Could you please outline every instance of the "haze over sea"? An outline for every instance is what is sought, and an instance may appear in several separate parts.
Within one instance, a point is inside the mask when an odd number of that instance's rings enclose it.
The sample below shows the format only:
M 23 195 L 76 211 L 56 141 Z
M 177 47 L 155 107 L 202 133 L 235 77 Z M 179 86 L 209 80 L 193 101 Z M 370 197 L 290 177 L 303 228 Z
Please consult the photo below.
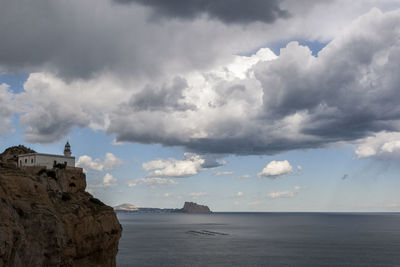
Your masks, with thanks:
M 304 266 L 398 266 L 400 262 L 400 213 L 224 213 L 202 214 L 153 214 L 119 213 L 118 217 L 123 227 L 123 233 L 119 246 L 119 252 L 117 258 L 117 266 Z

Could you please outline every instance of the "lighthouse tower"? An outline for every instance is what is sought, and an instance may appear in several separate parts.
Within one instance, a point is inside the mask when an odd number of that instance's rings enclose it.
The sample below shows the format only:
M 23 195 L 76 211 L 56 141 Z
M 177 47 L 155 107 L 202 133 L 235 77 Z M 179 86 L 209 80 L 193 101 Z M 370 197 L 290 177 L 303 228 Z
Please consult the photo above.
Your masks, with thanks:
M 70 158 L 71 154 L 71 147 L 68 141 L 67 142 L 64 149 L 64 156 L 69 156 Z

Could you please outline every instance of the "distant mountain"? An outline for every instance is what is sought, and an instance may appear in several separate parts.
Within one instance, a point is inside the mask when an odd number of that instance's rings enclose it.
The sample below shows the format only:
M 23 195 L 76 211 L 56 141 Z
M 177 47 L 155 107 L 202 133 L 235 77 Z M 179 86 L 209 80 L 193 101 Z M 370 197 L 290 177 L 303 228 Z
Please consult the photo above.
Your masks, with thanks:
M 135 212 L 139 210 L 140 209 L 136 206 L 128 203 L 125 203 L 114 207 L 115 212 L 116 211 L 120 211 Z
M 138 207 L 132 204 L 127 203 L 119 205 L 114 207 L 114 210 L 118 212 L 125 212 L 146 213 L 211 213 L 211 211 L 208 206 L 202 205 L 192 202 L 185 202 L 183 208 L 179 209 L 168 209 L 154 208 L 142 207 Z
M 134 205 L 129 203 L 125 203 L 114 207 L 114 210 L 118 212 L 126 212 L 145 213 L 170 213 L 175 211 L 175 209 L 168 209 L 152 208 L 142 207 L 138 207 Z
M 202 205 L 196 204 L 198 203 L 190 202 L 186 202 L 185 201 L 184 206 L 181 210 L 181 212 L 188 213 L 211 213 L 211 211 L 208 206 Z

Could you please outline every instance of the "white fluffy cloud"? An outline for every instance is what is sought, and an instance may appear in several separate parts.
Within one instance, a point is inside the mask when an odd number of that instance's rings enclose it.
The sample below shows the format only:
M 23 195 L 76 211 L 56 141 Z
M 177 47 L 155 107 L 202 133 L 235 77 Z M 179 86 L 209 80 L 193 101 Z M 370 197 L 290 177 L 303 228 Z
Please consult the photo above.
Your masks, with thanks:
M 119 142 L 114 139 L 111 143 L 113 146 L 121 146 L 125 144 L 123 142 Z
M 88 192 L 92 194 L 94 194 L 95 193 L 94 188 L 100 188 L 113 187 L 118 185 L 118 180 L 112 174 L 108 173 L 106 173 L 101 180 L 99 178 L 96 184 L 88 184 Z
M 222 172 L 217 172 L 216 171 L 215 176 L 218 176 L 231 175 L 235 173 L 232 171 L 220 171 Z
M 237 192 L 237 194 L 235 194 L 239 197 L 242 197 L 244 195 L 243 192 L 239 192 L 241 191 Z
M 152 178 L 142 178 L 136 179 L 127 183 L 129 187 L 143 186 L 141 185 L 152 187 L 163 185 L 170 185 L 170 184 L 174 185 L 179 183 L 172 179 L 162 178 L 154 177 Z
M 93 160 L 90 156 L 86 155 L 84 155 L 79 157 L 77 163 L 76 161 L 76 166 L 79 167 L 83 168 L 86 171 L 90 170 L 101 171 L 105 168 L 99 159 Z
M 14 98 L 19 108 L 21 124 L 26 127 L 25 138 L 28 142 L 50 143 L 61 139 L 75 127 L 99 129 L 116 136 L 116 142 L 160 143 L 167 146 L 179 145 L 197 153 L 273 154 L 293 149 L 314 148 L 342 141 L 354 141 L 384 130 L 400 131 L 399 123 L 400 113 L 398 92 L 400 47 L 397 36 L 400 25 L 400 11 L 382 12 L 377 9 L 369 10 L 373 6 L 381 6 L 383 10 L 394 8 L 396 1 L 359 1 L 311 2 L 307 7 L 294 1 L 282 2 L 281 8 L 288 11 L 292 16 L 276 20 L 274 24 L 254 23 L 245 27 L 230 24 L 223 20 L 209 19 L 205 16 L 196 16 L 183 20 L 166 18 L 161 24 L 149 19 L 150 8 L 133 4 L 124 6 L 106 0 L 62 3 L 40 0 L 40 4 L 24 3 L 31 12 L 27 14 L 21 12 L 15 1 L 6 0 L 0 12 L 0 25 L 11 25 L 17 29 L 1 28 L 0 68 L 8 71 L 17 69 L 32 72 L 24 86 L 25 91 L 15 96 L 3 94 L 0 99 Z M 329 42 L 316 58 L 307 47 L 292 41 L 281 50 L 279 58 L 267 48 L 272 42 L 297 39 Z M 164 162 L 165 167 L 153 170 L 161 175 L 182 177 L 198 172 L 194 166 L 178 166 Z M 0 134 L 8 127 L 10 109 L 0 106 Z M 53 15 L 42 24 L 42 11 L 50 8 Z M 373 152 L 369 149 L 359 152 L 364 155 Z M 387 149 L 396 149 L 396 144 L 389 144 Z M 263 46 L 257 53 L 247 57 L 253 51 Z M 92 5 L 96 5 L 96 12 L 90 12 Z M 56 32 L 65 38 L 54 38 Z M 108 17 L 117 18 L 112 20 L 102 19 Z M 8 22 L 11 17 L 16 23 Z M 22 42 L 20 36 L 26 36 Z M 344 3 L 347 11 L 343 12 Z
M 114 76 L 108 75 L 103 75 L 97 79 L 87 80 L 76 80 L 69 82 L 64 81 L 52 73 L 31 73 L 24 85 L 25 91 L 15 96 L 15 102 L 19 106 L 22 113 L 20 120 L 21 124 L 27 126 L 25 133 L 25 139 L 30 142 L 49 143 L 53 142 L 62 138 L 70 132 L 74 126 L 82 127 L 89 127 L 96 130 L 106 130 L 109 124 L 109 115 L 115 107 L 114 106 L 122 101 L 127 92 L 125 86 L 129 84 L 121 85 L 121 81 Z
M 282 49 L 278 59 L 267 49 L 262 49 L 250 58 L 237 56 L 233 57 L 230 64 L 212 69 L 208 71 L 191 73 L 184 77 L 187 86 L 181 94 L 187 104 L 195 109 L 168 111 L 157 110 L 145 112 L 127 104 L 118 112 L 112 115 L 108 132 L 116 135 L 121 141 L 161 142 L 168 145 L 182 145 L 194 150 L 219 153 L 256 154 L 263 153 L 272 154 L 292 149 L 320 147 L 334 142 L 355 140 L 367 136 L 372 132 L 395 127 L 400 115 L 400 110 L 397 105 L 399 96 L 397 92 L 398 77 L 395 73 L 398 66 L 395 59 L 400 55 L 400 46 L 396 40 L 396 29 L 400 27 L 400 11 L 383 13 L 375 9 L 358 19 L 335 38 L 315 58 L 308 47 L 292 42 Z M 163 118 L 168 117 L 168 124 Z
M 358 158 L 366 158 L 389 159 L 400 159 L 400 132 L 381 132 L 374 135 L 375 136 L 368 137 L 360 141 L 360 143 L 355 152 Z
M 119 165 L 123 164 L 123 160 L 120 159 L 115 156 L 114 154 L 110 153 L 106 153 L 104 161 L 104 168 L 107 170 L 112 170 L 119 166 Z
M 247 179 L 251 178 L 251 175 L 247 174 L 245 174 L 238 177 L 242 179 Z
M 76 164 L 77 167 L 82 167 L 85 171 L 92 170 L 96 171 L 111 170 L 115 169 L 115 168 L 123 163 L 123 161 L 111 153 L 106 153 L 105 158 L 104 160 L 98 159 L 98 158 L 93 160 L 90 156 L 86 155 L 80 156 L 77 161 Z
M 292 198 L 296 196 L 299 192 L 306 189 L 306 187 L 300 186 L 295 186 L 293 191 L 276 191 L 268 193 L 267 197 L 271 199 L 286 198 Z
M 293 198 L 295 196 L 295 192 L 293 191 L 274 191 L 276 192 L 272 192 L 268 193 L 268 197 L 273 199 L 278 198 Z
M 176 178 L 184 178 L 196 175 L 196 174 L 207 169 L 213 169 L 226 164 L 225 160 L 221 162 L 219 160 L 221 156 L 211 154 L 207 154 L 201 155 L 193 153 L 185 152 L 182 160 L 173 158 L 163 159 L 158 159 L 143 163 L 142 168 L 148 172 L 147 177 L 153 177 Z M 219 175 L 226 175 L 231 173 L 222 173 Z
M 268 163 L 261 172 L 256 175 L 260 178 L 265 177 L 273 179 L 286 175 L 291 173 L 293 169 L 289 162 L 287 160 L 281 161 L 275 161 L 275 160 Z
M 117 179 L 112 175 L 108 173 L 107 172 L 103 178 L 103 184 L 105 187 L 116 186 L 117 184 Z
M 178 178 L 193 176 L 197 174 L 202 168 L 202 164 L 206 161 L 198 155 L 190 153 L 185 153 L 184 160 L 179 160 L 172 158 L 166 160 L 160 159 L 147 162 L 142 164 L 143 169 L 150 171 L 148 175 L 150 177 L 180 177 Z

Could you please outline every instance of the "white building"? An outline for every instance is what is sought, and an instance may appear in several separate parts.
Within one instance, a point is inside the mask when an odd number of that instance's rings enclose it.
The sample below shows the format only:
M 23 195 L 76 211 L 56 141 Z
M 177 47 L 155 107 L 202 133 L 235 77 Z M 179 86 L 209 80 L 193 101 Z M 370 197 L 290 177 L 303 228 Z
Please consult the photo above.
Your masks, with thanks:
M 56 164 L 65 164 L 66 166 L 75 167 L 75 157 L 71 156 L 71 152 L 69 143 L 67 141 L 64 151 L 64 155 L 58 155 L 38 153 L 34 153 L 22 154 L 18 156 L 18 166 L 41 166 L 45 167 L 49 169 L 53 168 Z

